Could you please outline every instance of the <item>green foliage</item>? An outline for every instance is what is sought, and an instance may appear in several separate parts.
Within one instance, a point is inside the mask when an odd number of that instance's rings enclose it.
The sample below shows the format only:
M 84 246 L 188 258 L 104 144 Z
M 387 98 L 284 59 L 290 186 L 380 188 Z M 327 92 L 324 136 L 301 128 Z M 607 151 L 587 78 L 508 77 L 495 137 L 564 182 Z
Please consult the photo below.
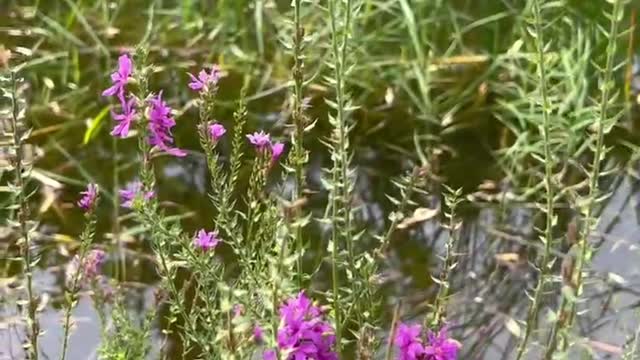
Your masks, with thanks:
M 131 318 L 130 312 L 126 307 L 126 302 L 121 298 L 116 298 L 115 305 L 110 315 L 110 322 L 102 336 L 103 340 L 99 350 L 99 358 L 109 360 L 140 360 L 147 359 L 150 353 L 151 347 L 151 324 L 152 326 L 155 311 L 150 311 L 145 318 L 140 321 Z
M 93 299 L 102 319 L 103 335 L 99 356 L 106 359 L 141 359 L 150 357 L 152 325 L 157 324 L 179 358 L 244 359 L 260 358 L 264 350 L 276 348 L 282 302 L 303 290 L 323 306 L 335 327 L 340 359 L 373 359 L 384 348 L 386 360 L 394 357 L 392 338 L 409 305 L 385 295 L 379 280 L 392 268 L 395 240 L 417 237 L 411 226 L 428 220 L 447 233 L 443 254 L 434 254 L 439 271 L 421 275 L 435 288 L 423 323 L 434 329 L 447 323 L 449 306 L 458 294 L 454 278 L 466 256 L 462 236 L 464 210 L 488 205 L 470 196 L 463 168 L 462 182 L 450 178 L 454 161 L 475 161 L 458 158 L 455 141 L 470 142 L 489 153 L 490 161 L 482 179 L 498 182 L 502 207 L 525 206 L 535 209 L 536 238 L 523 240 L 537 275 L 526 314 L 505 314 L 505 327 L 517 336 L 517 359 L 526 358 L 533 347 L 544 349 L 547 360 L 586 345 L 577 323 L 591 259 L 597 251 L 588 241 L 595 231 L 608 192 L 607 179 L 616 168 L 607 139 L 630 106 L 619 90 L 619 74 L 626 60 L 621 53 L 630 1 L 616 0 L 599 4 L 569 1 L 448 1 L 370 0 L 216 1 L 213 9 L 206 0 L 122 2 L 65 0 L 60 2 L 10 2 L 27 32 L 40 35 L 33 49 L 20 45 L 24 60 L 2 79 L 1 143 L 10 161 L 0 170 L 2 214 L 18 241 L 25 282 L 24 306 L 30 357 L 38 358 L 38 297 L 32 278 L 39 259 L 32 250 L 36 216 L 28 211 L 32 200 L 31 165 L 24 153 L 31 136 L 25 120 L 25 94 L 15 72 L 19 70 L 34 87 L 30 99 L 43 114 L 61 116 L 60 132 L 46 139 L 46 151 L 56 150 L 84 180 L 60 174 L 59 178 L 66 186 L 86 182 L 93 174 L 56 140 L 76 132 L 85 151 L 104 150 L 105 122 L 112 106 L 97 103 L 95 90 L 111 70 L 116 45 L 139 43 L 130 50 L 135 59 L 135 79 L 129 84 L 141 106 L 162 88 L 175 109 L 182 138 L 207 165 L 206 195 L 212 216 L 197 225 L 177 207 L 156 198 L 135 200 L 132 214 L 119 215 L 117 197 L 105 191 L 105 198 L 113 197 L 114 215 L 89 214 L 78 252 L 81 263 L 101 222 L 114 221 L 113 244 L 122 249 L 120 221 L 131 223 L 144 242 L 160 282 L 157 308 L 167 307 L 166 312 L 151 310 L 140 324 L 118 296 L 112 308 L 108 294 L 94 283 Z M 148 115 L 142 110 L 135 126 L 137 146 L 133 160 L 119 157 L 130 153 L 130 139 L 112 142 L 114 195 L 119 187 L 119 171 L 133 173 L 141 179 L 145 193 L 159 189 L 165 158 L 148 144 Z M 373 148 L 378 158 L 392 158 L 395 175 L 382 181 L 391 212 L 375 227 L 363 220 L 364 204 L 356 186 L 368 170 L 363 148 Z M 227 74 L 228 90 L 214 85 L 195 99 L 176 84 L 188 68 L 219 62 Z M 247 146 L 246 133 L 261 129 L 287 141 L 286 159 L 274 163 L 269 151 Z M 79 269 L 65 297 L 63 360 L 70 345 L 71 311 L 80 297 Z M 579 214 L 581 225 L 577 242 L 569 247 L 560 240 L 559 218 L 567 212 Z M 193 245 L 193 226 L 216 232 L 221 241 L 215 251 L 202 251 Z M 282 101 L 276 122 L 263 121 L 266 115 L 253 108 Z M 207 129 L 214 121 L 226 125 L 230 132 L 220 141 L 212 139 Z M 265 340 L 258 344 L 251 333 L 256 324 L 265 330 Z M 558 263 L 571 264 L 569 275 L 560 272 Z M 546 306 L 554 295 L 561 300 L 556 308 Z M 635 357 L 637 333 L 627 356 Z M 311 173 L 316 165 L 324 168 L 321 177 Z M 83 131 L 69 131 L 89 119 Z M 48 118 L 33 111 L 32 119 Z M 465 354 L 479 356 L 472 347 Z M 393 315 L 385 305 L 393 302 Z

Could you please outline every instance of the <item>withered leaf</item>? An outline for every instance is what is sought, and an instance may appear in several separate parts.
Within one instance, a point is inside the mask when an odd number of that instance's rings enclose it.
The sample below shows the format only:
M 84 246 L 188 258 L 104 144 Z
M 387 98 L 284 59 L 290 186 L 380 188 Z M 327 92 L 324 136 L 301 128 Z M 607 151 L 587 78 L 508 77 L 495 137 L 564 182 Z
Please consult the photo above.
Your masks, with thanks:
M 397 225 L 397 229 L 405 229 L 418 223 L 423 222 L 430 219 L 434 217 L 438 214 L 439 210 L 438 208 L 433 209 L 427 208 L 418 208 L 414 210 L 413 215 L 405 219 Z

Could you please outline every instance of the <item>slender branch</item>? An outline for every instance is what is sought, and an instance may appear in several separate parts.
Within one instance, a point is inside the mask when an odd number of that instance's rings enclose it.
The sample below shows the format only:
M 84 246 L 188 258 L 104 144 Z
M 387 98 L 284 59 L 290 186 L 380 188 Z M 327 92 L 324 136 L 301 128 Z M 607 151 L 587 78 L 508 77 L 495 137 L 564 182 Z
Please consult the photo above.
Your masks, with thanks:
M 294 197 L 291 202 L 293 203 L 302 198 L 302 194 L 304 185 L 304 166 L 306 162 L 306 157 L 303 141 L 306 122 L 303 112 L 303 81 L 304 77 L 303 66 L 304 68 L 302 51 L 304 36 L 304 29 L 302 26 L 300 15 L 301 0 L 295 0 L 293 4 L 294 6 L 294 20 L 295 32 L 293 46 L 294 44 L 294 55 L 293 76 L 294 84 L 293 111 L 292 116 L 295 127 L 295 136 L 293 140 L 293 153 L 295 177 L 294 185 L 295 189 Z M 294 232 L 294 239 L 298 249 L 297 263 L 298 287 L 302 288 L 303 271 L 302 258 L 304 247 L 302 236 L 302 224 L 296 224 Z M 297 210 L 295 214 L 300 214 Z
M 588 237 L 594 227 L 595 220 L 593 214 L 599 193 L 598 184 L 601 173 L 601 164 L 604 153 L 604 130 L 609 106 L 611 85 L 618 34 L 618 26 L 622 8 L 622 0 L 615 0 L 613 6 L 613 12 L 610 17 L 611 21 L 607 49 L 607 54 L 600 103 L 599 115 L 596 122 L 597 126 L 596 142 L 592 167 L 592 172 L 589 179 L 589 191 L 585 211 L 584 224 L 578 244 L 579 253 L 573 273 L 576 277 L 575 286 L 578 295 L 582 290 L 583 270 L 589 248 Z M 556 348 L 558 333 L 565 328 L 570 329 L 575 319 L 576 311 L 576 302 L 563 295 L 558 309 L 559 313 L 552 329 L 545 353 L 545 359 L 551 359 Z M 569 306 L 568 316 L 564 316 L 562 313 L 567 305 Z
M 14 166 L 16 187 L 18 192 L 18 204 L 19 206 L 18 219 L 20 227 L 20 234 L 24 241 L 23 252 L 22 259 L 26 277 L 28 302 L 27 306 L 28 316 L 28 322 L 30 330 L 29 335 L 30 346 L 28 350 L 30 358 L 37 360 L 39 356 L 38 347 L 39 326 L 37 316 L 37 301 L 33 287 L 33 277 L 30 230 L 28 225 L 29 213 L 29 209 L 24 181 L 25 173 L 29 169 L 23 166 L 24 155 L 23 150 L 24 133 L 21 128 L 19 120 L 20 116 L 17 95 L 17 81 L 15 72 L 11 71 L 11 122 L 13 139 L 13 143 L 15 150 L 15 161 Z
M 70 288 L 65 295 L 67 296 L 64 317 L 64 323 L 63 328 L 64 330 L 62 352 L 60 359 L 62 360 L 66 359 L 71 324 L 70 323 L 72 310 L 77 300 L 77 299 L 82 271 L 82 267 L 91 244 L 95 233 L 96 219 L 94 208 L 84 216 L 86 220 L 84 230 L 80 237 L 81 241 L 80 251 L 77 260 L 77 266 L 73 275 Z
M 529 308 L 526 327 L 523 337 L 519 345 L 516 359 L 520 360 L 524 354 L 532 329 L 536 326 L 542 293 L 547 281 L 549 264 L 552 257 L 551 253 L 553 241 L 553 236 L 552 232 L 554 212 L 554 191 L 552 183 L 553 160 L 550 147 L 551 147 L 550 130 L 551 126 L 550 115 L 550 104 L 548 96 L 547 81 L 547 76 L 545 66 L 544 45 L 544 38 L 539 0 L 533 0 L 533 13 L 536 33 L 535 40 L 537 51 L 538 66 L 540 83 L 540 91 L 542 99 L 544 158 L 545 162 L 546 216 L 546 221 L 544 234 L 545 244 L 542 260 L 539 266 L 540 272 L 540 277 L 535 290 L 533 299 Z

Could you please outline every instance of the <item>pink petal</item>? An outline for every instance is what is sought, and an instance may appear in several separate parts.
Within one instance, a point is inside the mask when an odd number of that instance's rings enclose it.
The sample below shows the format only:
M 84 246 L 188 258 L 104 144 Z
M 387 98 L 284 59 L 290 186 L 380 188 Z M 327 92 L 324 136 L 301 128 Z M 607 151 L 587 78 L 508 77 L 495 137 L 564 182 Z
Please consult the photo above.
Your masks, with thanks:
M 126 74 L 127 76 L 131 73 L 132 67 L 132 62 L 128 55 L 129 54 L 123 54 L 119 57 L 118 61 L 119 63 L 119 73 L 122 74 Z
M 119 88 L 119 87 L 117 84 L 110 87 L 102 92 L 102 96 L 111 96 L 115 95 Z
M 198 75 L 198 77 L 201 82 L 206 84 L 209 80 L 209 76 L 206 72 L 205 70 L 201 70 Z

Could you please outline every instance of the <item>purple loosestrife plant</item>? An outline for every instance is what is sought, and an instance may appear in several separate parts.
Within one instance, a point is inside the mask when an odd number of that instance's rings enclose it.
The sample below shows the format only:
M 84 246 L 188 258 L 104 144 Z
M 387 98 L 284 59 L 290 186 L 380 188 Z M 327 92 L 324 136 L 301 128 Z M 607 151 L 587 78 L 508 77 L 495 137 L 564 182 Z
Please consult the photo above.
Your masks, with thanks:
M 277 162 L 283 153 L 284 151 L 284 144 L 279 142 L 278 143 L 272 144 L 271 147 L 271 151 L 272 161 L 273 163 Z
M 98 192 L 99 190 L 96 184 L 90 183 L 92 184 L 88 184 L 86 191 L 81 192 L 82 198 L 76 203 L 80 208 L 86 212 L 91 211 L 94 207 L 96 203 L 98 196 Z
M 397 330 L 395 337 L 394 342 L 398 349 L 398 353 L 397 360 L 414 360 L 421 359 L 424 354 L 424 348 L 421 338 L 422 328 L 419 324 L 413 325 L 400 324 Z
M 112 86 L 103 91 L 102 96 L 115 96 L 119 99 L 121 103 L 125 103 L 125 87 L 128 81 L 130 80 L 133 73 L 133 62 L 128 54 L 122 54 L 118 60 L 118 70 L 111 74 Z
M 440 329 L 437 333 L 435 333 L 429 329 L 427 336 L 427 344 L 424 349 L 426 355 L 426 359 L 431 360 L 455 360 L 458 358 L 458 354 L 461 344 L 457 341 L 448 337 L 446 325 Z
M 421 325 L 412 325 L 400 324 L 395 335 L 394 342 L 397 348 L 397 360 L 457 360 L 460 343 L 455 340 L 448 338 L 446 327 L 443 327 L 437 334 L 428 329 L 426 342 L 423 338 L 423 333 Z
M 106 260 L 106 254 L 103 250 L 96 249 L 89 252 L 89 253 L 82 264 L 82 270 L 85 280 L 92 280 L 96 278 L 99 274 L 102 266 Z
M 222 75 L 220 67 L 217 65 L 213 65 L 209 73 L 204 69 L 199 72 L 197 77 L 190 73 L 188 73 L 191 81 L 188 85 L 192 90 L 200 92 L 207 92 L 208 90 L 217 86 L 218 82 Z
M 115 72 L 111 74 L 112 86 L 103 91 L 102 95 L 110 97 L 115 96 L 120 102 L 122 110 L 122 114 L 118 114 L 112 111 L 112 116 L 118 123 L 111 132 L 112 135 L 123 138 L 127 136 L 130 127 L 136 115 L 134 109 L 136 102 L 135 98 L 132 96 L 127 100 L 127 96 L 125 92 L 128 81 L 132 79 L 133 69 L 133 62 L 128 54 L 122 54 L 118 60 L 118 68 Z
M 172 109 L 162 99 L 162 90 L 157 96 L 153 97 L 149 100 L 149 141 L 150 145 L 155 146 L 160 149 L 173 156 L 182 157 L 186 155 L 185 151 L 172 146 L 174 139 L 171 130 L 175 125 L 175 121 L 171 115 Z
M 252 134 L 247 135 L 247 137 L 250 143 L 254 146 L 257 151 L 263 151 L 268 148 L 267 147 L 271 145 L 271 140 L 270 135 L 264 132 L 265 131 L 261 131 L 259 132 L 255 132 Z
M 220 240 L 219 240 L 217 232 L 208 232 L 203 229 L 199 230 L 194 239 L 194 246 L 199 249 L 203 251 L 207 251 L 215 249 L 218 244 Z
M 284 152 L 284 144 L 279 142 L 273 143 L 269 134 L 262 131 L 259 132 L 255 132 L 252 134 L 248 134 L 247 137 L 249 141 L 259 153 L 265 153 L 269 148 L 271 155 L 271 159 L 272 163 L 276 163 Z
M 95 184 L 91 183 L 87 187 L 86 191 L 81 192 L 82 197 L 77 203 L 78 207 L 85 212 L 85 220 L 84 229 L 81 235 L 80 250 L 71 262 L 66 274 L 67 278 L 67 288 L 65 291 L 65 310 L 63 324 L 63 329 L 62 360 L 66 357 L 69 341 L 69 336 L 71 329 L 71 314 L 73 306 L 76 304 L 81 284 L 81 279 L 94 278 L 98 271 L 99 264 L 104 259 L 100 255 L 92 252 L 88 253 L 90 247 L 95 235 L 96 219 L 95 211 L 99 198 L 99 187 Z
M 136 198 L 141 195 L 143 184 L 139 181 L 134 181 L 129 183 L 128 183 L 125 189 L 120 190 L 119 193 L 121 200 L 121 206 L 127 208 L 133 208 Z M 142 195 L 142 200 L 148 200 L 154 197 L 155 193 L 153 191 L 149 191 Z
M 226 131 L 225 127 L 221 124 L 217 123 L 212 123 L 208 128 L 211 139 L 215 142 L 219 141 L 219 140 L 226 132 Z
M 285 360 L 304 360 L 308 359 L 323 360 L 338 360 L 337 355 L 334 350 L 336 340 L 333 326 L 324 319 L 324 315 L 320 308 L 314 306 L 309 298 L 301 291 L 297 297 L 289 299 L 280 307 L 279 314 L 281 323 L 277 335 L 277 347 Z M 272 349 L 266 351 L 263 355 L 264 360 L 275 359 L 275 353 Z
M 261 345 L 264 341 L 264 331 L 260 325 L 256 324 L 253 329 L 252 334 L 253 332 L 253 340 L 256 344 Z

